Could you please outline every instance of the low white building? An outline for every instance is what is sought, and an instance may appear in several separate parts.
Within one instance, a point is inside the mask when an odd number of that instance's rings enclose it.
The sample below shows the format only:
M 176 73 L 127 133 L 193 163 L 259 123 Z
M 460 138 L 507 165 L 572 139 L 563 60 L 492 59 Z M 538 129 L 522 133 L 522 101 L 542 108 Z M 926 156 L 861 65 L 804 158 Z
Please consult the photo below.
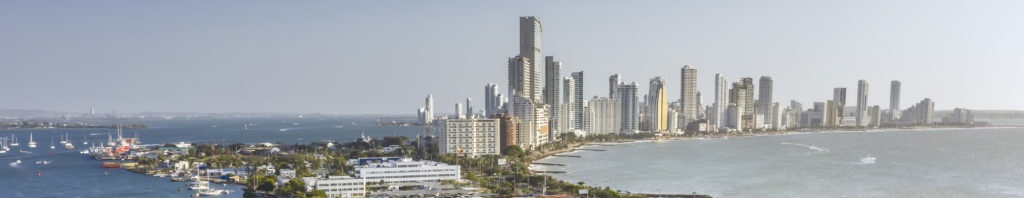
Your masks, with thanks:
M 302 179 L 306 185 L 308 191 L 319 190 L 323 190 L 330 197 L 342 197 L 346 198 L 353 197 L 365 197 L 366 191 L 366 183 L 364 179 L 359 179 L 346 176 L 328 176 L 327 178 L 313 177 L 303 177 Z
M 387 183 L 392 184 L 428 182 L 447 180 L 456 180 L 460 179 L 460 167 L 455 165 L 450 165 L 438 162 L 428 161 L 414 161 L 409 158 L 379 158 L 387 160 L 380 162 L 371 162 L 360 165 L 355 165 L 355 175 L 357 178 L 364 179 L 369 182 L 378 182 L 382 180 Z M 369 160 L 359 159 L 366 162 Z
M 440 154 L 458 154 L 475 157 L 481 155 L 500 155 L 500 119 L 477 119 L 443 119 L 437 121 L 438 130 L 440 133 L 439 150 Z

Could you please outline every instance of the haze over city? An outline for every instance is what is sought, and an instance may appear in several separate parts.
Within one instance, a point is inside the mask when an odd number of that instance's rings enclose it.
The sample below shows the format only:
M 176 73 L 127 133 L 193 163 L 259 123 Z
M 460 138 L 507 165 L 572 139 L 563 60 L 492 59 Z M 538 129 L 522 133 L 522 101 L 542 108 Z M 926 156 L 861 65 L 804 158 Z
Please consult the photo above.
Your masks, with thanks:
M 454 111 L 454 104 L 469 97 L 482 102 L 484 84 L 497 83 L 503 93 L 507 88 L 507 59 L 518 52 L 518 16 L 538 16 L 543 22 L 544 55 L 555 55 L 563 64 L 563 77 L 574 71 L 586 71 L 584 97 L 607 96 L 607 76 L 619 73 L 624 81 L 644 84 L 656 75 L 666 79 L 669 100 L 679 99 L 679 69 L 687 64 L 699 69 L 698 88 L 705 104 L 711 103 L 715 73 L 723 73 L 731 82 L 743 77 L 772 76 L 776 101 L 797 100 L 806 104 L 831 98 L 834 86 L 854 90 L 861 78 L 871 83 L 869 105 L 887 105 L 889 80 L 902 80 L 902 107 L 924 98 L 933 98 L 937 109 L 1024 109 L 1024 94 L 1001 90 L 1024 71 L 1024 26 L 1020 25 L 1024 3 L 1017 1 L 931 1 L 909 2 L 869 1 L 847 2 L 796 1 L 751 2 L 715 1 L 670 1 L 647 4 L 624 2 L 413 2 L 248 2 L 244 4 L 214 4 L 200 1 L 167 3 L 143 2 L 0 2 L 0 62 L 6 74 L 0 80 L 5 93 L 0 99 L 0 108 L 11 108 L 85 112 L 89 110 L 129 112 L 157 111 L 194 112 L 311 112 L 354 114 L 398 113 L 411 115 L 430 93 L 441 113 Z

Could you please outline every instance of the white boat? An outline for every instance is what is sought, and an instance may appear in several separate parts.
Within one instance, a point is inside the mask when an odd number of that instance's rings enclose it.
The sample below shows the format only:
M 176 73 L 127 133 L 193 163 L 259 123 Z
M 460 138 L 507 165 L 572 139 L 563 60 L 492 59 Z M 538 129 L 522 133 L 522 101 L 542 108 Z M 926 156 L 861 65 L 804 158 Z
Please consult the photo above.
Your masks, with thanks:
M 65 135 L 61 135 L 60 138 L 59 144 L 60 142 L 60 144 L 64 144 L 67 143 L 67 140 L 64 139 L 66 139 Z
M 53 150 L 56 148 L 53 143 L 53 139 L 51 135 L 51 142 L 50 149 Z
M 85 145 L 89 145 L 88 144 L 87 136 L 83 134 L 83 143 L 81 144 Z
M 30 134 L 30 141 L 28 143 L 29 148 L 36 148 L 37 144 L 38 143 L 34 142 L 33 136 L 31 132 Z
M 199 191 L 211 190 L 210 189 L 210 183 L 205 181 L 199 181 L 201 182 L 196 182 L 188 184 L 188 190 Z
M 22 162 L 21 160 L 17 160 L 8 164 L 11 166 L 16 166 L 21 164 Z
M 206 190 L 202 190 L 197 193 L 197 195 L 202 196 L 219 196 L 229 194 L 230 191 L 221 189 L 208 189 Z

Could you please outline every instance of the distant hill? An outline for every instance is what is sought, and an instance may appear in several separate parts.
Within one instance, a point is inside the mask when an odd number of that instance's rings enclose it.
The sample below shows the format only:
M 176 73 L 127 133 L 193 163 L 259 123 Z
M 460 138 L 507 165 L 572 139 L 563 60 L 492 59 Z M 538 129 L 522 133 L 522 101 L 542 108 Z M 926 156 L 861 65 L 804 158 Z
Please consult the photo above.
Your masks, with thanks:
M 975 110 L 971 109 L 971 111 L 974 115 L 975 119 L 1024 119 L 1024 111 L 1018 110 Z M 943 117 L 952 113 L 952 110 L 937 110 L 934 117 L 937 119 L 941 119 Z

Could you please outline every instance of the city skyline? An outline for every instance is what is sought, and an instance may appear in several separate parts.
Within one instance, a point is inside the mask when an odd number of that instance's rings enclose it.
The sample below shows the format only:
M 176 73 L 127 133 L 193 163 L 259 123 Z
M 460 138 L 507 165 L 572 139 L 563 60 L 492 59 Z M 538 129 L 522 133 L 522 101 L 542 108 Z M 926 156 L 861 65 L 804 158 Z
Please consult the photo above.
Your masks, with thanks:
M 410 114 L 410 108 L 420 106 L 423 95 L 433 95 L 437 104 L 453 104 L 481 96 L 480 86 L 495 82 L 502 93 L 509 87 L 505 82 L 506 59 L 518 51 L 518 16 L 537 16 L 544 24 L 544 56 L 558 56 L 563 74 L 581 70 L 597 78 L 585 78 L 582 98 L 606 95 L 604 76 L 621 73 L 621 82 L 642 82 L 655 76 L 665 76 L 668 101 L 678 100 L 680 80 L 673 75 L 685 64 L 698 68 L 697 91 L 705 93 L 699 100 L 712 101 L 715 72 L 735 79 L 772 75 L 774 101 L 795 100 L 805 104 L 827 100 L 833 87 L 855 88 L 858 78 L 877 85 L 894 80 L 902 81 L 900 107 L 906 107 L 925 97 L 937 101 L 936 109 L 1024 109 L 1021 94 L 978 89 L 1012 78 L 1010 74 L 1021 73 L 1020 60 L 1010 55 L 1022 52 L 1019 38 L 1008 36 L 1024 32 L 1001 17 L 1021 15 L 1008 12 L 1013 6 L 990 6 L 998 12 L 967 11 L 940 15 L 953 21 L 936 22 L 899 14 L 909 6 L 924 6 L 926 13 L 959 9 L 947 2 L 925 5 L 892 3 L 894 8 L 880 10 L 893 20 L 847 18 L 873 12 L 872 3 L 861 3 L 835 13 L 801 7 L 787 8 L 792 2 L 769 6 L 764 10 L 745 10 L 756 5 L 724 5 L 720 3 L 672 3 L 699 8 L 720 8 L 723 15 L 705 11 L 678 14 L 667 6 L 602 3 L 588 4 L 596 10 L 571 9 L 567 14 L 554 11 L 574 4 L 549 3 L 551 8 L 516 11 L 490 12 L 508 4 L 488 3 L 478 10 L 445 14 L 455 8 L 428 6 L 411 13 L 382 16 L 372 11 L 390 7 L 379 4 L 346 3 L 339 11 L 308 5 L 288 6 L 289 11 L 303 10 L 318 18 L 306 22 L 282 13 L 260 13 L 256 3 L 230 16 L 215 16 L 220 7 L 204 7 L 195 11 L 198 16 L 213 16 L 208 22 L 189 24 L 197 19 L 183 16 L 152 16 L 137 12 L 174 13 L 190 6 L 177 5 L 127 4 L 111 7 L 83 5 L 66 14 L 50 13 L 69 9 L 10 9 L 23 7 L 50 8 L 46 3 L 21 2 L 0 9 L 19 18 L 2 22 L 11 25 L 0 42 L 9 43 L 0 57 L 8 72 L 20 74 L 0 79 L 10 93 L 0 99 L 1 108 L 35 109 L 80 112 L 95 108 L 97 112 L 312 112 L 354 114 Z M 822 14 L 822 19 L 796 20 L 774 12 L 787 10 Z M 873 96 L 867 106 L 885 105 L 889 89 L 872 89 L 865 95 Z M 614 7 L 645 13 L 604 16 L 599 12 Z M 738 33 L 746 27 L 768 28 L 770 36 Z M 219 25 L 251 20 L 249 16 L 270 20 L 264 25 L 248 22 L 226 27 Z M 774 29 L 758 24 L 781 18 L 791 20 Z M 59 18 L 59 23 L 84 23 L 92 26 L 39 26 Z M 835 26 L 822 23 L 842 18 L 849 26 Z M 451 35 L 447 30 L 462 26 L 471 29 Z M 617 27 L 603 33 L 592 28 L 601 26 Z M 990 38 L 957 36 L 973 33 L 995 37 Z M 686 17 L 708 17 L 707 21 L 689 21 Z M 416 14 L 435 16 L 442 20 L 422 19 Z M 446 114 L 455 108 L 439 108 L 435 113 Z M 461 58 L 465 61 L 436 61 L 440 58 Z M 955 45 L 928 44 L 938 39 Z M 795 31 L 810 28 L 823 31 L 811 33 Z M 848 33 L 841 30 L 864 28 L 861 32 Z M 138 8 L 135 12 L 103 12 Z M 973 50 L 997 54 L 969 54 Z M 442 51 L 447 55 L 438 57 L 433 51 Z M 351 20 L 377 17 L 382 20 Z M 452 72 L 460 77 L 446 79 Z M 451 45 L 434 45 L 441 40 Z M 145 16 L 137 21 L 125 18 Z M 972 24 L 973 30 L 960 28 Z M 368 49 L 361 53 L 350 49 Z M 637 92 L 646 93 L 646 85 Z M 847 98 L 848 107 L 855 98 Z M 251 50 L 263 46 L 271 48 Z

